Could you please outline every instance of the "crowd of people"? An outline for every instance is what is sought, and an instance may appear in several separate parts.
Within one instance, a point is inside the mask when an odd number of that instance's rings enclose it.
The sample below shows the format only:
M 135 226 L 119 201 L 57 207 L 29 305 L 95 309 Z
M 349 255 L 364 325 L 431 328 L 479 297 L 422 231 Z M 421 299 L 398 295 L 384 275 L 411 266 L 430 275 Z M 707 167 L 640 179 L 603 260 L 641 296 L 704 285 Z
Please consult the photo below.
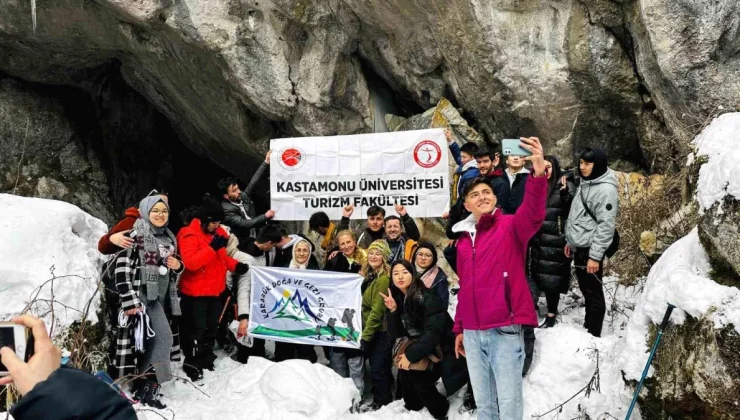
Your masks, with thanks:
M 363 228 L 356 232 L 349 228 L 354 207 L 345 206 L 341 220 L 333 223 L 322 210 L 312 214 L 308 224 L 316 239 L 288 231 L 273 220 L 273 209 L 258 215 L 249 193 L 267 176 L 270 152 L 243 192 L 235 178 L 224 179 L 217 184 L 219 197 L 206 197 L 202 206 L 182 212 L 184 226 L 176 235 L 167 228 L 171 212 L 167 195 L 154 191 L 126 214 L 99 242 L 99 251 L 113 257 L 103 270 L 106 306 L 114 334 L 109 351 L 109 372 L 113 379 L 131 375 L 133 396 L 145 405 L 163 409 L 160 384 L 171 379 L 170 362 L 184 355 L 183 370 L 194 383 L 203 377 L 203 370 L 214 370 L 216 343 L 237 361 L 246 364 L 251 356 L 266 357 L 265 342 L 253 337 L 250 348 L 237 340 L 247 335 L 250 305 L 251 267 L 266 266 L 351 273 L 362 275 L 361 342 L 360 350 L 275 342 L 274 360 L 303 359 L 316 363 L 322 351 L 335 373 L 352 380 L 362 396 L 367 388 L 372 397 L 358 409 L 375 409 L 401 398 L 409 411 L 427 408 L 434 419 L 446 418 L 450 402 L 435 386 L 441 378 L 447 397 L 466 386 L 463 410 L 477 410 L 478 419 L 523 419 L 522 377 L 527 374 L 533 357 L 535 329 L 555 326 L 560 295 L 568 291 L 573 260 L 578 284 L 586 303 L 585 327 L 593 336 L 600 336 L 605 310 L 601 279 L 604 259 L 615 249 L 615 220 L 619 205 L 615 177 L 602 150 L 590 147 L 581 152 L 575 173 L 563 173 L 556 158 L 544 155 L 539 138 L 521 138 L 522 146 L 531 156 L 508 156 L 502 163 L 499 154 L 469 142 L 458 148 L 450 131 L 446 130 L 450 150 L 459 166 L 453 181 L 450 212 L 443 215 L 449 242 L 442 251 L 421 236 L 415 220 L 398 204 L 390 216 L 382 207 L 368 207 Z M 439 263 L 441 253 L 457 276 L 459 287 L 454 288 Z M 545 293 L 547 312 L 540 323 L 537 304 L 540 291 Z M 454 319 L 449 315 L 450 293 L 458 296 Z M 230 338 L 226 324 L 238 320 L 236 339 Z

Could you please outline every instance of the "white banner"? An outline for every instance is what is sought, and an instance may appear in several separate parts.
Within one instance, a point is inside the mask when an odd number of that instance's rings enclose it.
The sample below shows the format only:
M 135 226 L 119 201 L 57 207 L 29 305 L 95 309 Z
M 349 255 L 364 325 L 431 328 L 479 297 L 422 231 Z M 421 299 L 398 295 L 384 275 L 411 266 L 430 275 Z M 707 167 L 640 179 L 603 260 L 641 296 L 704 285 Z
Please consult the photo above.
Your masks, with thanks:
M 276 211 L 275 220 L 308 220 L 311 214 L 318 211 L 325 211 L 331 220 L 341 218 L 343 207 L 348 204 L 355 205 L 352 219 L 365 219 L 367 208 L 376 205 L 384 208 L 388 214 L 395 214 L 394 203 L 402 204 L 412 217 L 439 217 L 449 209 L 448 150 L 443 129 L 424 130 L 324 137 L 283 138 L 271 140 L 271 208 Z
M 362 329 L 361 310 L 361 288 L 362 277 L 356 274 L 334 273 L 325 271 L 267 267 L 251 267 L 252 289 L 248 334 L 254 337 L 292 343 L 341 347 L 359 349 Z

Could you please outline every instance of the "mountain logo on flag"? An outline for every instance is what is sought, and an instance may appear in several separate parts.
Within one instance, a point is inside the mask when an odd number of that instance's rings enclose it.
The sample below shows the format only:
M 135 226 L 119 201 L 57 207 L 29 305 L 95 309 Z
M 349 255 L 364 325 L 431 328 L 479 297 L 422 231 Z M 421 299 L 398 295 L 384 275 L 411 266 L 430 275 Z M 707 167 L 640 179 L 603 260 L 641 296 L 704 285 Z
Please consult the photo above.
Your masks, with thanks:
M 292 319 L 297 321 L 308 322 L 312 321 L 319 322 L 321 321 L 313 312 L 309 306 L 307 298 L 303 298 L 298 290 L 293 293 L 288 290 L 284 290 L 281 299 L 276 302 L 272 309 L 268 314 L 274 314 L 272 319 L 279 319 L 283 318 Z

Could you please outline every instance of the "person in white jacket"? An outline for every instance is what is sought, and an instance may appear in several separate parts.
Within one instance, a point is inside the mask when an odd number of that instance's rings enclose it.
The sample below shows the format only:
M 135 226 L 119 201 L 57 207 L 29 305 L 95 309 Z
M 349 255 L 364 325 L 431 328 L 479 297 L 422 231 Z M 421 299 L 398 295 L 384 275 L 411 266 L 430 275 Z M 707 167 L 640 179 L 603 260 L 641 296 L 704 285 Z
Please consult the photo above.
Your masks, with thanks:
M 251 269 L 242 276 L 233 276 L 232 281 L 236 288 L 237 311 L 239 324 L 237 332 L 237 339 L 247 335 L 247 331 L 251 302 L 252 267 L 261 267 L 267 265 L 267 255 L 279 239 L 281 234 L 272 226 L 266 226 L 258 233 L 253 246 L 242 243 L 234 253 L 233 258 L 242 263 L 248 264 Z M 254 339 L 252 347 L 247 347 L 237 343 L 236 361 L 246 364 L 250 355 L 265 357 L 264 346 L 264 340 Z

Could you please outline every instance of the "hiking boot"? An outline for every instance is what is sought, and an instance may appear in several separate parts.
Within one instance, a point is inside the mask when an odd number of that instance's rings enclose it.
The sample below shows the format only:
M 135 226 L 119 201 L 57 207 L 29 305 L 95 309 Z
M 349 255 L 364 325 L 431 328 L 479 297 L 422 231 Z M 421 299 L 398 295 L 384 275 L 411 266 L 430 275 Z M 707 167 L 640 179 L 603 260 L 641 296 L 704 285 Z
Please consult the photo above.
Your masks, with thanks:
M 193 383 L 202 379 L 203 379 L 203 371 L 197 363 L 193 363 L 192 359 L 188 358 L 187 357 L 183 365 L 183 370 L 188 377 Z
M 135 394 L 135 398 L 142 404 L 158 409 L 163 409 L 167 406 L 160 401 L 159 387 L 159 383 L 147 381 Z

